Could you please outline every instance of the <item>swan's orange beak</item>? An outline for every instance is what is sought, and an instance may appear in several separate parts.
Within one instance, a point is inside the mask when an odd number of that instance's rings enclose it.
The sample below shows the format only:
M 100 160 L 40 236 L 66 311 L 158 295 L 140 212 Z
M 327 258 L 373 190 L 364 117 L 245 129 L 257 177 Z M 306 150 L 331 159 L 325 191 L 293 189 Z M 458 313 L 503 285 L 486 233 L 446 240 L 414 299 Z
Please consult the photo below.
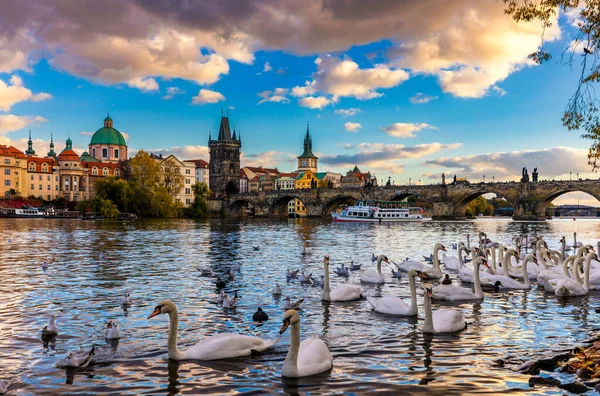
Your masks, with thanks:
M 427 292 L 428 296 L 431 298 L 433 296 L 432 289 L 429 289 L 428 287 Z
M 490 268 L 489 264 L 488 264 L 487 260 L 483 260 L 482 263 L 485 267 Z
M 153 318 L 155 316 L 159 315 L 161 312 L 159 308 L 157 306 L 152 313 L 148 316 L 148 319 Z
M 279 334 L 283 334 L 286 330 L 289 327 L 290 323 L 289 319 L 285 319 L 283 322 L 282 326 L 279 332 Z

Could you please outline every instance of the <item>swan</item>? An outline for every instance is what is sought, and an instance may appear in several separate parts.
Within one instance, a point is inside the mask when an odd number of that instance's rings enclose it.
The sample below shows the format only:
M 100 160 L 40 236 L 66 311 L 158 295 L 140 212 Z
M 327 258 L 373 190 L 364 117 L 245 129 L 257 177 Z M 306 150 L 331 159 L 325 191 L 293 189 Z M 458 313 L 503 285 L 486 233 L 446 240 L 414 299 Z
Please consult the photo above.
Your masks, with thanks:
M 377 300 L 369 296 L 366 297 L 368 302 L 374 311 L 385 314 L 403 316 L 414 316 L 418 314 L 417 305 L 415 277 L 418 276 L 422 276 L 421 272 L 412 269 L 408 274 L 410 291 L 411 295 L 410 305 L 403 301 L 401 298 L 393 296 L 384 296 Z
M 42 337 L 53 337 L 58 335 L 58 329 L 55 322 L 56 319 L 54 315 L 51 315 L 49 319 L 49 323 L 42 330 Z
M 303 303 L 304 299 L 300 299 L 292 303 L 289 296 L 285 298 L 285 304 L 284 308 L 287 310 L 292 309 L 296 310 L 300 310 L 301 308 L 301 304 Z
M 552 279 L 547 282 L 554 283 L 555 291 L 555 295 L 564 297 L 573 296 L 578 296 L 587 295 L 590 289 L 589 282 L 591 260 L 597 257 L 595 252 L 589 252 L 585 258 L 585 264 L 583 284 L 581 284 L 575 280 L 571 279 Z M 575 262 L 575 266 L 578 267 L 583 257 L 578 257 Z M 576 267 L 574 271 L 578 271 Z
M 231 309 L 235 308 L 236 305 L 238 301 L 238 298 L 237 291 L 233 297 L 228 297 L 226 294 L 223 300 L 222 307 L 224 308 Z
M 577 242 L 577 234 L 575 231 L 573 234 L 574 244 L 573 242 L 573 247 L 577 248 L 583 246 L 582 242 Z
M 447 251 L 445 247 L 440 243 L 436 243 L 433 250 L 433 268 L 427 264 L 414 260 L 407 259 L 407 260 L 401 263 L 394 263 L 400 271 L 408 272 L 413 269 L 427 273 L 428 278 L 435 279 L 440 278 L 442 274 L 439 261 L 438 252 L 441 250 L 445 252 Z
M 168 314 L 170 319 L 168 334 L 168 341 L 167 345 L 168 353 L 168 357 L 173 360 L 213 360 L 230 358 L 250 355 L 252 351 L 262 352 L 277 343 L 279 338 L 272 340 L 264 340 L 260 338 L 232 333 L 221 333 L 207 337 L 185 351 L 179 351 L 177 347 L 178 315 L 177 309 L 174 303 L 168 300 L 164 300 L 158 304 L 148 318 L 149 319 L 161 314 Z
M 562 273 L 555 271 L 554 269 L 550 270 L 542 271 L 538 276 L 538 285 L 542 285 L 547 293 L 555 293 L 555 285 L 557 284 L 556 280 L 560 279 L 572 279 L 568 269 L 568 267 L 576 258 L 575 254 L 566 258 L 562 263 L 563 269 Z M 555 280 L 553 283 L 549 282 L 551 280 Z M 579 274 L 574 274 L 575 276 Z
M 129 293 L 127 292 L 125 292 L 121 300 L 120 304 L 123 305 L 131 305 L 133 302 L 131 298 Z
M 289 350 L 283 365 L 281 373 L 282 377 L 295 378 L 304 377 L 318 374 L 330 370 L 333 365 L 333 359 L 328 347 L 323 341 L 317 338 L 308 338 L 300 343 L 300 318 L 298 313 L 294 310 L 289 310 L 285 312 L 282 326 L 279 334 L 283 334 L 291 324 L 291 338 Z
M 105 330 L 105 339 L 110 340 L 116 339 L 120 339 L 121 337 L 119 330 L 118 324 L 115 322 L 111 321 L 107 322 L 107 326 Z
M 322 300 L 327 301 L 339 301 L 339 302 L 356 300 L 361 298 L 362 290 L 358 287 L 351 285 L 344 285 L 331 289 L 330 285 L 329 272 L 329 256 L 325 255 L 323 260 L 324 264 L 324 286 L 322 296 Z
M 276 284 L 272 291 L 272 294 L 277 296 L 282 294 L 282 292 L 280 287 L 277 282 Z
M 459 278 L 464 282 L 469 283 L 473 283 L 475 278 L 474 269 L 467 267 L 463 265 L 463 266 L 459 268 L 458 275 L 459 273 Z M 479 257 L 479 252 L 480 252 L 478 248 L 473 247 L 472 249 L 471 247 L 471 255 L 474 259 L 475 258 Z
M 95 351 L 94 345 L 89 352 L 82 351 L 72 352 L 68 352 L 65 361 L 65 367 L 77 367 L 84 368 L 88 366 L 93 356 Z
M 530 253 L 525 257 L 523 266 L 522 267 L 523 283 L 509 277 L 502 275 L 494 275 L 486 273 L 480 274 L 484 283 L 490 283 L 492 284 L 499 280 L 502 284 L 502 288 L 509 289 L 527 290 L 531 289 L 531 283 L 527 271 L 527 265 L 529 262 L 534 260 L 534 255 Z M 508 266 L 510 261 L 512 257 L 517 255 L 517 253 L 514 249 L 510 249 L 506 254 L 504 258 L 503 266 Z
M 480 265 L 488 266 L 486 259 L 480 256 L 474 260 L 474 293 L 470 288 L 466 288 L 459 286 L 442 284 L 432 289 L 432 298 L 435 300 L 447 300 L 451 301 L 464 300 L 483 300 L 484 296 L 480 281 L 480 274 L 479 269 Z
M 258 307 L 257 312 L 256 311 L 253 315 L 253 321 L 257 322 L 261 322 L 266 321 L 269 319 L 267 314 L 263 311 L 261 307 Z
M 461 251 L 466 250 L 464 243 L 460 242 L 457 249 L 458 257 L 451 256 L 446 254 L 443 255 L 443 261 L 444 265 L 447 270 L 457 270 L 464 265 Z
M 465 329 L 467 326 L 466 320 L 461 312 L 455 310 L 443 309 L 439 309 L 434 312 L 432 312 L 431 298 L 433 293 L 430 284 L 424 284 L 424 299 L 425 321 L 423 327 L 423 332 L 435 334 L 442 333 L 452 333 L 459 332 Z
M 381 266 L 382 260 L 389 264 L 388 258 L 384 255 L 380 255 L 377 259 L 377 271 L 372 269 L 368 269 L 364 271 L 361 277 L 361 281 L 366 283 L 383 284 L 385 281 L 383 276 L 381 272 Z

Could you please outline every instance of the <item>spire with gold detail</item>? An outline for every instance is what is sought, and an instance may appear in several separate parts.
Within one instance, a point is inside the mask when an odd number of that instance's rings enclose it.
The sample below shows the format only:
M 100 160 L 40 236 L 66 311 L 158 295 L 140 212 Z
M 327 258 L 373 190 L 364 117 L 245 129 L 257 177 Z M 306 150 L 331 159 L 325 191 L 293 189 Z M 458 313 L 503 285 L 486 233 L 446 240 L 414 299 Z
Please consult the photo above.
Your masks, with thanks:
M 35 155 L 35 151 L 33 148 L 31 134 L 31 130 L 29 130 L 29 137 L 28 144 L 28 148 L 25 153 L 27 155 L 31 155 L 31 156 Z
M 49 147 L 50 147 L 50 151 L 47 154 L 48 157 L 55 157 L 56 155 L 55 151 L 54 150 L 55 146 L 53 140 L 53 133 L 51 133 L 51 139 Z

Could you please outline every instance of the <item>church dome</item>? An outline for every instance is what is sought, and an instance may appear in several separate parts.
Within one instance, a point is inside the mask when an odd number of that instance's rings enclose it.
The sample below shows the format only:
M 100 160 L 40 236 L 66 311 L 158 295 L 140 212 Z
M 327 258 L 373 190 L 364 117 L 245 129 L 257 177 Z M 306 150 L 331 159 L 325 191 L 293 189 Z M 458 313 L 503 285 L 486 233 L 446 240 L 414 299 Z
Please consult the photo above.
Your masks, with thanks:
M 99 144 L 117 145 L 126 146 L 126 142 L 123 136 L 117 129 L 113 128 L 113 121 L 108 115 L 104 120 L 104 127 L 97 130 L 92 137 L 90 145 Z

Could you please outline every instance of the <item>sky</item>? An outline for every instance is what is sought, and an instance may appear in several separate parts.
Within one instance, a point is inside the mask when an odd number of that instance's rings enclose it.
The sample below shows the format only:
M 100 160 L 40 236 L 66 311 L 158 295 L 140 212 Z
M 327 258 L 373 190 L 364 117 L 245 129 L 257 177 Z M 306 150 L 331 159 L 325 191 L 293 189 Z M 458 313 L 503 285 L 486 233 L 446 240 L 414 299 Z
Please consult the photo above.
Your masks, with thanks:
M 71 136 L 76 151 L 83 152 L 109 111 L 115 127 L 125 134 L 131 155 L 140 150 L 175 155 L 182 159 L 208 158 L 207 142 L 210 131 L 216 136 L 222 111 L 229 114 L 230 122 L 242 136 L 242 165 L 261 165 L 293 172 L 308 124 L 313 138 L 313 150 L 319 158 L 319 169 L 344 173 L 357 165 L 363 171 L 369 170 L 385 183 L 389 177 L 396 184 L 441 182 L 441 174 L 478 180 L 519 180 L 522 167 L 538 168 L 540 179 L 598 177 L 587 165 L 587 142 L 560 125 L 565 105 L 575 89 L 579 71 L 579 53 L 571 68 L 557 57 L 541 67 L 527 58 L 542 42 L 542 29 L 538 23 L 516 23 L 504 13 L 498 0 L 284 0 L 247 0 L 147 2 L 140 0 L 5 0 L 0 18 L 0 144 L 11 144 L 24 151 L 30 129 L 38 154 L 47 152 L 51 132 L 59 152 Z M 577 14 L 559 14 L 544 34 L 545 46 L 557 55 L 573 40 Z M 586 195 L 569 195 L 571 203 L 576 196 L 582 204 L 600 204 Z

